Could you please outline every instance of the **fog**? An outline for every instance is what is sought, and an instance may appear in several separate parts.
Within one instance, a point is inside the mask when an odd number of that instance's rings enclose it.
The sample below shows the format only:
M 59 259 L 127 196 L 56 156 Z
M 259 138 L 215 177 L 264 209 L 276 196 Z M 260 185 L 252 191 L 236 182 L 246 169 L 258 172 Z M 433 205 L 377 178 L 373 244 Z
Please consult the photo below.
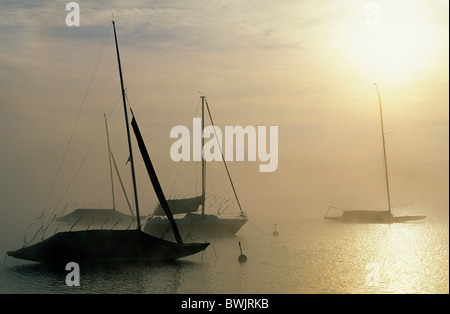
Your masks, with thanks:
M 365 5 L 358 1 L 277 3 L 269 1 L 236 3 L 232 1 L 166 1 L 162 4 L 139 1 L 132 4 L 116 1 L 83 1 L 80 5 L 80 27 L 65 26 L 65 3 L 32 2 L 34 6 L 7 1 L 2 3 L 0 41 L 0 86 L 1 102 L 0 129 L 0 187 L 1 238 L 8 239 L 12 230 L 20 234 L 44 210 L 54 212 L 62 210 L 66 202 L 112 206 L 103 112 L 109 116 L 111 145 L 125 182 L 129 183 L 123 112 L 111 25 L 111 12 L 115 18 L 128 99 L 138 121 L 152 160 L 165 192 L 174 195 L 198 192 L 199 162 L 184 162 L 173 187 L 173 180 L 179 164 L 170 159 L 170 148 L 176 139 L 170 139 L 170 130 L 177 125 L 191 125 L 193 117 L 199 117 L 200 95 L 206 95 L 216 126 L 278 126 L 278 166 L 275 172 L 259 172 L 260 161 L 229 161 L 228 165 L 240 202 L 252 221 L 270 220 L 274 218 L 290 220 L 323 217 L 330 204 L 346 208 L 382 208 L 386 206 L 378 100 L 373 83 L 377 83 L 381 92 L 394 205 L 414 202 L 417 211 L 437 221 L 448 221 L 449 203 L 448 94 L 448 2 L 405 3 L 401 15 L 387 1 L 379 4 L 387 15 L 381 16 L 379 30 L 367 30 Z M 150 214 L 157 201 L 136 148 L 138 189 L 143 215 Z M 221 161 L 208 162 L 208 182 L 216 194 L 234 197 Z M 372 39 L 385 36 L 381 31 L 386 23 L 400 39 L 389 41 L 370 55 Z M 79 119 L 65 160 L 52 192 L 53 184 L 79 112 Z M 93 148 L 67 193 L 66 189 L 94 141 Z M 401 39 L 406 40 L 402 49 L 393 45 Z M 118 199 L 123 207 L 123 196 Z

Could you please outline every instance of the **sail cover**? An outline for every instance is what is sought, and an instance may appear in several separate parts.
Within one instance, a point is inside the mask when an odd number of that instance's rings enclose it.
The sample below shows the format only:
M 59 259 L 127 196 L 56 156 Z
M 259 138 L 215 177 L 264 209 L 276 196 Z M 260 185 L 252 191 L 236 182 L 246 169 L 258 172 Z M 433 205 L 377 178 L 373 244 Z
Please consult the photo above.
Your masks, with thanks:
M 203 196 L 197 196 L 197 197 L 178 199 L 172 199 L 166 200 L 173 215 L 174 214 L 181 214 L 185 213 L 196 212 L 201 204 L 203 203 Z M 162 207 L 159 203 L 153 214 L 159 216 L 165 215 L 164 209 Z
M 121 219 L 134 219 L 134 216 L 124 214 L 114 209 L 97 209 L 79 208 L 68 214 L 64 216 L 54 219 L 57 221 L 74 222 L 80 218 L 88 218 L 90 219 L 95 218 L 99 218 L 104 219 L 102 218 Z M 139 216 L 143 219 L 147 218 L 144 216 Z

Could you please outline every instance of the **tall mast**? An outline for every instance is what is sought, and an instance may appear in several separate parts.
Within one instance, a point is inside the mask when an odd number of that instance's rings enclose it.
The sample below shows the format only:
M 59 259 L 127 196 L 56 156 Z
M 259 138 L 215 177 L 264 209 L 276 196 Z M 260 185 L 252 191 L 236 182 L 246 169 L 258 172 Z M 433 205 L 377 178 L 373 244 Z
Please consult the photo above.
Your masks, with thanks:
M 376 83 L 374 83 L 375 87 L 376 87 L 379 101 L 380 113 L 381 124 L 382 140 L 383 145 L 384 163 L 385 172 L 386 186 L 387 192 L 388 208 L 390 214 L 391 212 L 390 191 L 389 187 L 388 172 L 385 143 L 385 136 L 383 122 L 381 99 L 380 95 L 379 90 Z
M 203 137 L 204 131 L 204 108 L 205 96 L 201 96 L 202 100 L 202 118 L 201 135 L 202 133 L 201 140 L 201 152 L 202 172 L 202 215 L 204 215 L 205 211 L 205 197 L 206 177 L 206 167 L 204 155 L 204 135 Z
M 106 114 L 104 113 L 105 124 L 107 140 L 108 150 L 109 159 L 110 173 L 111 182 L 112 196 L 113 208 L 115 211 L 115 196 L 114 191 L 113 174 L 112 169 L 111 152 L 110 145 L 108 128 Z
M 121 67 L 119 51 L 117 38 L 116 34 L 115 23 L 116 22 L 112 21 L 116 48 L 118 64 L 120 80 L 122 92 L 122 96 L 123 102 L 124 112 L 128 143 L 129 153 L 129 158 L 131 166 L 131 170 L 135 202 L 136 209 L 137 225 L 137 230 L 141 231 L 140 216 L 139 211 L 137 191 L 135 173 L 134 161 L 132 151 L 132 147 L 130 134 L 129 127 L 125 91 L 123 81 L 122 71 Z

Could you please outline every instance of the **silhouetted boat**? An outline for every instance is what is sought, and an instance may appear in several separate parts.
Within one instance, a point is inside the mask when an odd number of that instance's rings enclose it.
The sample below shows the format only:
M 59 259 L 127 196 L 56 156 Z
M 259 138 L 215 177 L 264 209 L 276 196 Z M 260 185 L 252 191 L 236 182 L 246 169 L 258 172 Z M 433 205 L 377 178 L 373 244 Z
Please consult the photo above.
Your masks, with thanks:
M 165 260 L 177 259 L 197 253 L 205 249 L 210 243 L 183 243 L 177 227 L 169 208 L 150 159 L 135 119 L 133 115 L 132 124 L 151 182 L 159 200 L 169 219 L 176 239 L 175 243 L 152 236 L 141 231 L 134 164 L 127 111 L 127 107 L 114 20 L 113 25 L 123 102 L 126 126 L 131 169 L 136 209 L 137 230 L 88 230 L 60 232 L 38 243 L 7 253 L 11 257 L 38 262 L 51 263 L 84 262 L 129 261 Z
M 227 166 L 222 153 L 222 159 L 236 199 L 240 212 L 236 217 L 230 218 L 225 218 L 219 215 L 205 213 L 206 187 L 206 162 L 202 153 L 201 159 L 202 165 L 202 194 L 198 196 L 178 199 L 169 199 L 168 202 L 173 214 L 184 214 L 183 218 L 174 218 L 181 233 L 184 237 L 189 235 L 198 236 L 208 236 L 217 237 L 235 235 L 248 220 L 246 213 L 242 209 Z M 172 236 L 169 220 L 165 218 L 165 213 L 159 203 L 152 215 L 148 218 L 144 226 L 144 231 L 148 233 L 159 237 L 164 236 Z M 212 125 L 213 123 L 211 115 L 205 96 L 201 96 L 202 102 L 202 125 L 201 129 L 204 130 L 204 110 L 206 105 Z M 201 148 L 203 152 L 204 138 L 202 137 Z
M 390 211 L 386 210 L 345 210 L 340 217 L 334 217 L 326 216 L 325 219 L 341 222 L 350 223 L 399 223 L 413 221 L 422 220 L 427 216 L 420 215 L 394 216 Z
M 8 255 L 17 258 L 32 261 L 52 264 L 74 262 L 111 262 L 134 261 L 172 260 L 195 254 L 205 249 L 210 243 L 174 243 L 147 234 L 140 230 L 84 230 L 80 231 L 59 232 L 47 239 L 33 245 L 16 250 L 8 252 Z
M 380 93 L 376 84 L 374 84 L 377 90 L 380 112 L 381 127 L 383 148 L 384 163 L 386 187 L 388 208 L 387 210 L 344 210 L 341 216 L 328 216 L 328 211 L 334 206 L 330 206 L 324 218 L 329 220 L 347 223 L 398 223 L 412 221 L 416 221 L 424 219 L 427 216 L 421 215 L 393 216 L 392 209 L 390 197 L 390 192 L 386 154 L 385 141 L 385 136 L 383 122 L 382 110 Z

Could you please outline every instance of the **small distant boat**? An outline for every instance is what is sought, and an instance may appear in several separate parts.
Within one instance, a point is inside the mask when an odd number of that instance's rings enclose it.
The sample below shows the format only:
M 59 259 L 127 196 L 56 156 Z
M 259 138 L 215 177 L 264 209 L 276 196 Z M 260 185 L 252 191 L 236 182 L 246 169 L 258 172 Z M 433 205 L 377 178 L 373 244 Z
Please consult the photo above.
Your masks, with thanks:
M 335 217 L 325 216 L 325 219 L 335 221 L 349 223 L 387 223 L 385 224 L 408 222 L 413 221 L 417 221 L 426 218 L 426 216 L 420 215 L 394 216 L 390 211 L 386 210 L 345 210 L 340 217 Z
M 248 220 L 246 213 L 242 210 L 227 166 L 223 157 L 224 163 L 240 212 L 236 217 L 225 218 L 219 215 L 211 214 L 207 214 L 205 210 L 206 208 L 206 162 L 202 154 L 202 193 L 198 196 L 167 200 L 170 208 L 173 214 L 185 215 L 180 218 L 174 218 L 181 233 L 185 237 L 191 235 L 198 237 L 210 236 L 215 237 L 231 236 L 238 232 L 241 228 Z M 165 218 L 165 213 L 159 203 L 152 215 L 147 220 L 144 226 L 144 231 L 152 235 L 159 237 L 172 236 L 169 220 Z M 208 106 L 205 96 L 201 96 L 202 102 L 202 131 L 204 128 L 204 112 L 205 104 Z M 204 144 L 204 139 L 202 136 L 202 148 Z M 208 107 L 208 114 L 210 112 Z M 211 123 L 212 119 L 210 114 Z
M 17 250 L 7 252 L 8 255 L 17 258 L 32 261 L 53 264 L 72 262 L 106 262 L 131 261 L 172 260 L 195 254 L 206 249 L 210 243 L 183 243 L 176 224 L 171 213 L 150 159 L 136 121 L 134 115 L 131 123 L 149 176 L 156 194 L 170 222 L 176 239 L 176 243 L 152 236 L 142 231 L 141 227 L 137 194 L 135 173 L 127 112 L 129 108 L 127 107 L 118 47 L 115 25 L 113 20 L 113 25 L 122 94 L 132 178 L 134 191 L 137 225 L 136 230 L 107 230 L 99 229 L 63 232 L 59 232 L 44 240 L 35 244 L 23 247 Z
M 392 213 L 392 209 L 390 197 L 390 193 L 388 172 L 385 143 L 385 135 L 384 131 L 382 109 L 380 93 L 376 84 L 374 84 L 377 90 L 379 102 L 381 126 L 383 148 L 384 160 L 384 165 L 386 186 L 388 209 L 386 210 L 344 210 L 341 216 L 327 216 L 331 208 L 335 208 L 334 206 L 330 206 L 324 218 L 328 220 L 347 223 L 385 223 L 389 224 L 394 223 L 398 223 L 421 220 L 427 217 L 423 215 L 394 216 Z

